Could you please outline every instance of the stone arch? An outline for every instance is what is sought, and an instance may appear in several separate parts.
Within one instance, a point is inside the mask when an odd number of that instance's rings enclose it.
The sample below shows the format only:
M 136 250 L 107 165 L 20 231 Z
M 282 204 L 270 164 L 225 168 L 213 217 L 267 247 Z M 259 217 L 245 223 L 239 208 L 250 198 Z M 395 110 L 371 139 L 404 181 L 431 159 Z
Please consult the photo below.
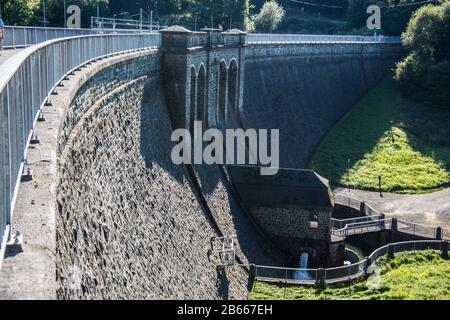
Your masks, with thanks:
M 200 67 L 197 78 L 197 111 L 195 120 L 202 121 L 204 129 L 206 126 L 207 122 L 207 118 L 206 87 L 206 70 L 204 65 L 202 64 Z
M 228 82 L 227 84 L 228 74 L 228 69 L 225 61 L 221 60 L 219 65 L 218 84 L 218 122 L 220 123 L 224 123 L 225 121 L 226 108 L 227 98 L 227 88 Z
M 227 100 L 228 108 L 227 112 L 233 117 L 236 116 L 237 105 L 238 101 L 238 65 L 235 59 L 232 59 L 229 66 L 228 71 L 228 98 Z
M 193 128 L 194 121 L 196 118 L 196 102 L 197 82 L 197 75 L 196 71 L 195 66 L 191 66 L 190 79 L 190 97 L 189 118 L 189 128 L 193 133 Z

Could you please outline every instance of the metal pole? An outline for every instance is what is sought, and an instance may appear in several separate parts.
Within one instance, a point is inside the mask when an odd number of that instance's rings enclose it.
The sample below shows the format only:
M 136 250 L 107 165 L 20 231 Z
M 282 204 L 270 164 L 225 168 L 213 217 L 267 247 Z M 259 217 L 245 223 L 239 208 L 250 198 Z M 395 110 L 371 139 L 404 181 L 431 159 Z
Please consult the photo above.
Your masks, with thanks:
M 139 29 L 141 33 L 142 31 L 142 21 L 143 17 L 142 12 L 142 8 L 140 8 L 140 16 Z
M 150 30 L 152 33 L 153 27 L 153 11 L 154 10 L 150 11 Z
M 43 12 L 43 23 L 45 29 L 46 26 L 46 7 L 45 0 L 42 0 Z
M 66 0 L 63 1 L 64 13 L 64 24 L 63 22 L 64 27 L 68 28 L 67 27 L 67 11 L 66 4 Z
M 99 27 L 99 16 L 100 10 L 98 2 L 97 4 L 96 10 L 97 12 L 97 27 Z

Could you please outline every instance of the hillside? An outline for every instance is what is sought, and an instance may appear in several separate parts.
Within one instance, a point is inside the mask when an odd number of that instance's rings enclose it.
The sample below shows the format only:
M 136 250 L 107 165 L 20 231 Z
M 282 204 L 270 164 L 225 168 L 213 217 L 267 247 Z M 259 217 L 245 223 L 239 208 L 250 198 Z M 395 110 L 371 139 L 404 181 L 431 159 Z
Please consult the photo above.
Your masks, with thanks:
M 448 186 L 450 182 L 450 126 L 450 110 L 443 108 L 432 108 L 413 101 L 401 95 L 392 77 L 388 76 L 361 100 L 337 123 L 323 140 L 312 157 L 308 166 L 332 181 L 336 185 L 347 186 L 348 184 L 353 188 L 368 190 L 378 190 L 378 175 L 382 180 L 381 187 L 383 191 L 406 193 L 420 193 L 433 191 Z

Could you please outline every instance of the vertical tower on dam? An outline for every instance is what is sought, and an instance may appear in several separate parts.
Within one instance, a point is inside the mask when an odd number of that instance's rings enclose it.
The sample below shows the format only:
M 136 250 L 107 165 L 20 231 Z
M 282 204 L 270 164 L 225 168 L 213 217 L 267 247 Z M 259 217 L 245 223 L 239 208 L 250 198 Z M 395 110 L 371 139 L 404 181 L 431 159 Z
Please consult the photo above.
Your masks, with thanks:
M 161 49 L 162 53 L 162 67 L 164 71 L 163 79 L 167 102 L 171 115 L 174 128 L 182 128 L 191 129 L 195 120 L 202 121 L 204 127 L 216 127 L 235 126 L 234 119 L 238 119 L 243 107 L 243 90 L 245 55 L 245 33 L 236 29 L 229 30 L 224 32 L 220 29 L 203 29 L 199 32 L 194 32 L 179 26 L 172 26 L 161 31 L 162 37 Z

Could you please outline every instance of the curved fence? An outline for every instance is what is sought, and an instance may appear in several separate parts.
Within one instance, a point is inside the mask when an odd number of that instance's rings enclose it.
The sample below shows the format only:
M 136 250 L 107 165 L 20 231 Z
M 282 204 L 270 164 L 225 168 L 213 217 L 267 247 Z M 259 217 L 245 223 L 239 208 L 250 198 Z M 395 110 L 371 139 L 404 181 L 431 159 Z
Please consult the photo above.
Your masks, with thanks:
M 246 42 L 250 44 L 267 44 L 271 43 L 275 44 L 280 43 L 297 43 L 295 42 L 304 43 L 359 43 L 363 42 L 372 43 L 389 43 L 398 44 L 402 43 L 401 37 L 391 36 L 368 36 L 346 35 L 316 35 L 294 34 L 256 34 L 247 34 L 246 38 Z
M 78 36 L 104 34 L 135 34 L 140 32 L 139 30 L 121 29 L 72 29 L 66 28 L 38 27 L 16 26 L 5 26 L 5 38 L 2 45 L 6 48 L 15 48 L 24 47 L 44 42 L 50 40 Z
M 119 53 L 160 46 L 160 34 L 142 34 L 112 35 L 80 36 L 47 41 L 18 52 L 5 63 L 0 66 L 0 134 L 1 138 L 0 153 L 0 241 L 6 233 L 7 228 L 11 224 L 16 192 L 26 160 L 26 150 L 40 109 L 48 100 L 48 96 L 62 79 L 82 65 L 93 60 Z
M 433 239 L 450 239 L 450 228 L 444 228 L 437 226 L 427 225 L 394 218 L 385 218 L 384 214 L 371 207 L 371 206 L 357 198 L 342 194 L 335 194 L 335 202 L 338 204 L 350 207 L 360 212 L 363 216 L 346 219 L 331 219 L 332 235 L 339 237 L 345 237 L 350 235 L 359 234 L 384 230 L 391 229 L 417 237 Z
M 11 26 L 5 26 L 6 37 L 3 41 L 4 48 L 11 48 L 24 47 L 54 39 L 77 36 L 103 34 L 135 34 L 149 32 L 149 30 L 129 29 L 73 29 L 65 28 L 43 27 Z M 402 42 L 400 37 L 390 36 L 369 36 L 347 35 L 317 35 L 295 34 L 265 34 L 251 33 L 246 35 L 246 42 L 249 44 L 266 44 L 289 43 L 359 43 L 363 42 L 370 43 L 391 43 L 398 44 Z
M 334 268 L 318 269 L 287 268 L 255 265 L 255 279 L 260 281 L 273 282 L 282 282 L 292 284 L 296 284 L 315 285 L 320 281 L 327 284 L 338 283 L 353 280 L 365 275 L 371 274 L 375 271 L 377 259 L 385 255 L 390 255 L 394 256 L 397 253 L 411 251 L 436 250 L 448 253 L 449 245 L 449 241 L 433 240 L 418 240 L 412 241 L 392 243 L 381 247 L 372 252 L 370 256 L 356 263 Z

